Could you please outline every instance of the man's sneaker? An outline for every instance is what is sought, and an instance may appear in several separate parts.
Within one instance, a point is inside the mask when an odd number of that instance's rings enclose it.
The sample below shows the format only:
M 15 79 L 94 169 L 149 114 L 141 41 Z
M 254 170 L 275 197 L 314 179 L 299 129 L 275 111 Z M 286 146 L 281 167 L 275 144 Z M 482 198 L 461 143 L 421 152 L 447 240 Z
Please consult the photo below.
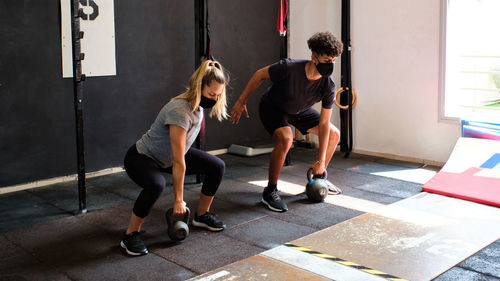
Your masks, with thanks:
M 125 249 L 128 254 L 134 256 L 144 255 L 148 253 L 148 251 L 144 243 L 141 239 L 140 237 L 141 233 L 139 232 L 133 232 L 128 235 L 124 234 L 123 233 L 121 244 L 120 242 L 121 247 Z
M 211 231 L 221 231 L 225 229 L 226 225 L 220 220 L 219 220 L 215 214 L 210 212 L 207 212 L 199 217 L 196 213 L 192 221 L 192 225 L 199 227 L 205 228 Z
M 286 204 L 281 198 L 278 189 L 273 189 L 275 190 L 270 191 L 266 188 L 265 188 L 263 193 L 262 202 L 267 205 L 268 208 L 273 211 L 280 212 L 286 212 L 288 209 Z

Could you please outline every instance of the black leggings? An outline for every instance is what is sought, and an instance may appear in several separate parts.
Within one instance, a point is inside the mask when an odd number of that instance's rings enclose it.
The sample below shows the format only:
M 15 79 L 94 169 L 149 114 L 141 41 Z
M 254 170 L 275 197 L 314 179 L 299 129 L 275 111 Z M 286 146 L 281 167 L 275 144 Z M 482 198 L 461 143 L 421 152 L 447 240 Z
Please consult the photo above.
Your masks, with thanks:
M 138 153 L 135 144 L 128 150 L 124 160 L 124 166 L 127 173 L 133 181 L 143 188 L 134 205 L 133 211 L 135 215 L 141 218 L 145 218 L 149 213 L 154 204 L 160 196 L 166 185 L 166 180 L 162 173 L 171 173 L 173 168 L 161 168 L 151 157 Z M 214 196 L 219 186 L 225 171 L 225 164 L 223 160 L 204 151 L 191 147 L 185 155 L 186 170 L 186 174 L 203 174 L 205 175 L 201 191 L 201 193 L 207 196 Z

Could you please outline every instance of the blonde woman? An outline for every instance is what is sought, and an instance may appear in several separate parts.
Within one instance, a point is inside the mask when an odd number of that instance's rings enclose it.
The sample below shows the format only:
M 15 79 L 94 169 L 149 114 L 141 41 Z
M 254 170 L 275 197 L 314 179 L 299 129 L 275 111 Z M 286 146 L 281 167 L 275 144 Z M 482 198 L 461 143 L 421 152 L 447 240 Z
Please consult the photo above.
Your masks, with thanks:
M 140 237 L 142 224 L 165 187 L 166 181 L 163 175 L 166 171 L 172 173 L 174 194 L 175 198 L 173 209 L 174 216 L 185 214 L 185 203 L 183 199 L 184 174 L 205 174 L 200 196 L 199 204 L 192 223 L 195 226 L 205 228 L 212 231 L 221 231 L 225 228 L 225 224 L 209 211 L 215 194 L 219 186 L 225 170 L 225 163 L 219 158 L 201 150 L 191 147 L 199 132 L 204 114 L 202 110 L 210 110 L 210 117 L 215 116 L 220 121 L 228 117 L 226 110 L 226 92 L 225 87 L 228 80 L 220 64 L 216 61 L 206 60 L 192 75 L 189 82 L 189 87 L 186 92 L 173 98 L 162 108 L 151 127 L 128 151 L 124 160 L 124 166 L 129 177 L 143 189 L 136 200 L 132 212 L 129 225 L 122 238 L 120 245 L 130 255 L 144 255 L 149 252 Z

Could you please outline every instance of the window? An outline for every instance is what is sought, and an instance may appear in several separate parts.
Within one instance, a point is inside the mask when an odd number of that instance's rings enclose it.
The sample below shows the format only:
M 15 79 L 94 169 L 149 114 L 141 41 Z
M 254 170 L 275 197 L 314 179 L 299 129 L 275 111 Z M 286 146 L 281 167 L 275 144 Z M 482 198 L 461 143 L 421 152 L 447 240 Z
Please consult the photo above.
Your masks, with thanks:
M 442 119 L 461 119 L 500 123 L 500 16 L 500 0 L 442 0 L 441 69 L 440 114 Z

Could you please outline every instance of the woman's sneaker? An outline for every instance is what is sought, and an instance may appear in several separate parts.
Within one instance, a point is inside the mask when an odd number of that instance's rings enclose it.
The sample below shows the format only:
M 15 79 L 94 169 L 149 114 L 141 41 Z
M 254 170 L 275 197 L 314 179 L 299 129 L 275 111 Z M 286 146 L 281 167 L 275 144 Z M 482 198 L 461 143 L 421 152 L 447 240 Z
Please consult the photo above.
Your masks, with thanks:
M 222 221 L 218 219 L 214 213 L 207 212 L 199 217 L 196 213 L 192 222 L 192 225 L 199 227 L 205 228 L 211 231 L 220 231 L 225 230 L 226 226 Z
M 120 244 L 122 248 L 124 248 L 129 255 L 136 256 L 144 255 L 148 253 L 148 251 L 144 243 L 141 239 L 140 237 L 141 233 L 139 232 L 133 232 L 127 235 L 124 233 L 122 237 L 122 240 Z

